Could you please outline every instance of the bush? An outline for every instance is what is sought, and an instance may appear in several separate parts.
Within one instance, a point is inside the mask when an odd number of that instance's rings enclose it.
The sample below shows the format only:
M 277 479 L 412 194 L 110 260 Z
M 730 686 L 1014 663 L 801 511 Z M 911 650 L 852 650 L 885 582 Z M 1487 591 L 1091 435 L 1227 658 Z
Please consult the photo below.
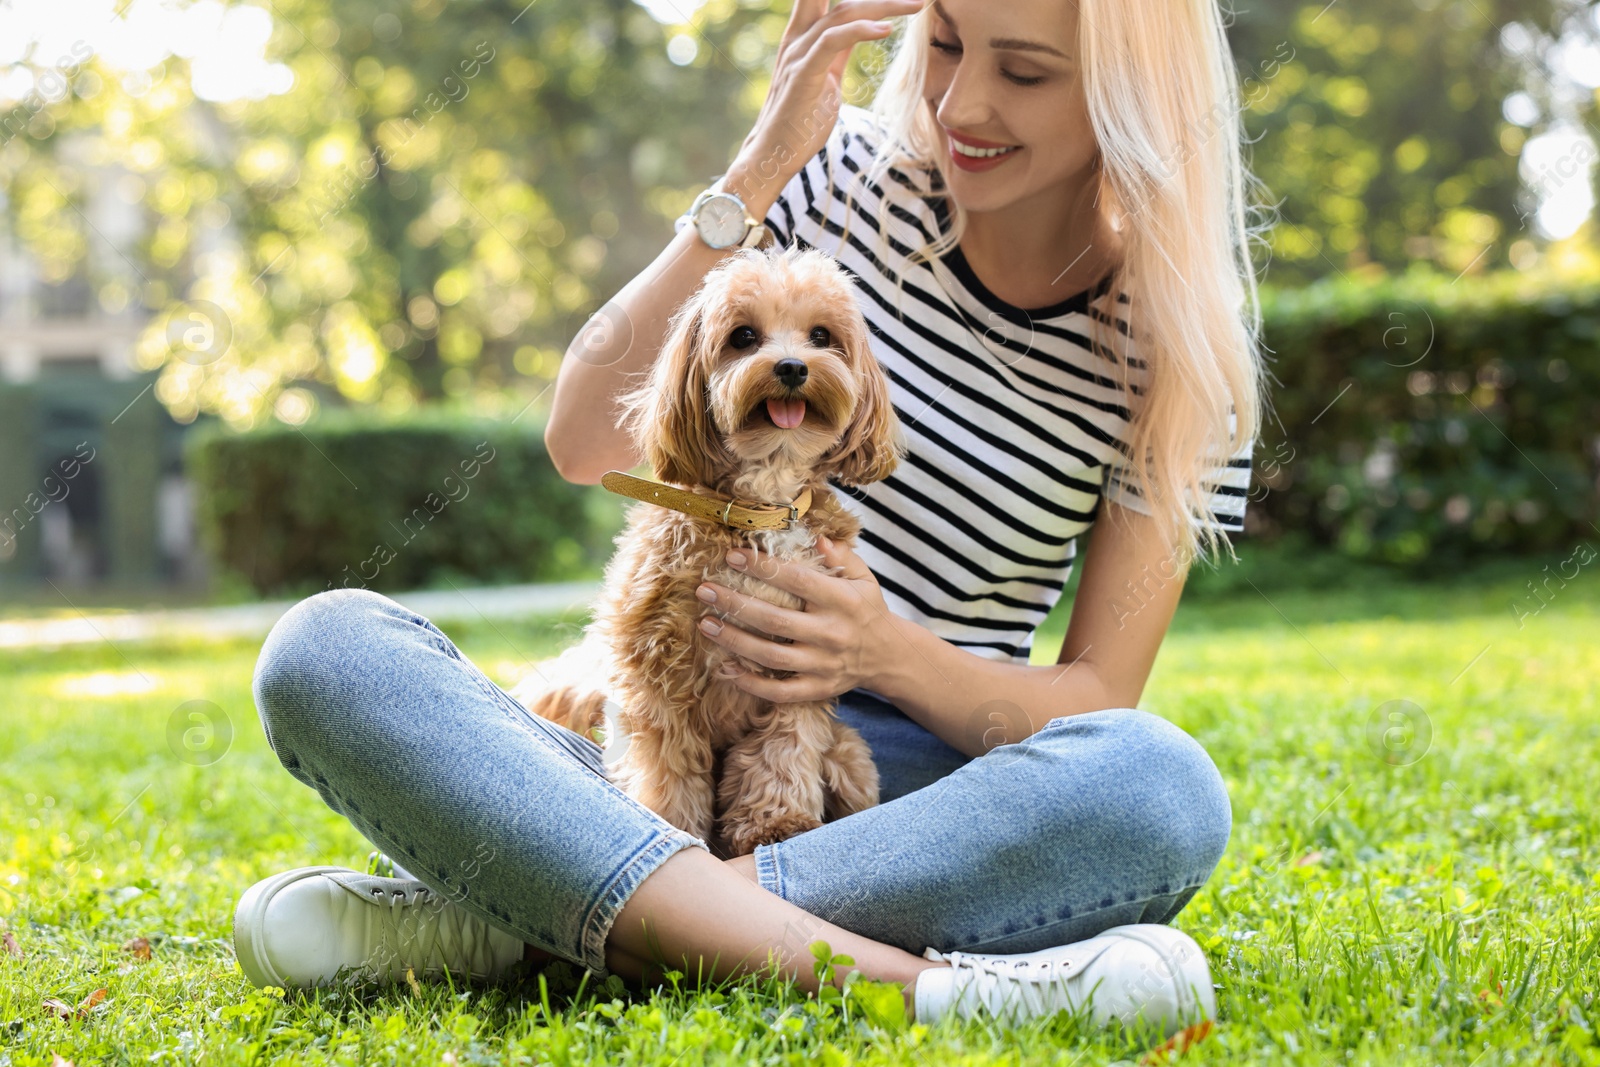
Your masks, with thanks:
M 1269 542 L 1297 529 L 1348 557 L 1437 573 L 1474 556 L 1554 551 L 1597 536 L 1597 466 L 1600 462 L 1600 282 L 1544 280 L 1509 272 L 1458 281 L 1424 272 L 1373 282 L 1338 280 L 1295 291 L 1263 292 L 1264 336 L 1277 382 L 1272 390 L 1277 420 L 1269 420 L 1258 444 L 1248 530 Z
M 1460 280 L 1421 271 L 1375 282 L 1340 278 L 1300 290 L 1263 290 L 1264 340 L 1271 353 L 1273 414 L 1257 443 L 1248 536 L 1301 561 L 1303 548 L 1334 548 L 1340 556 L 1376 565 L 1349 573 L 1366 579 L 1390 566 L 1424 574 L 1447 572 L 1475 557 L 1570 551 L 1579 540 L 1600 540 L 1597 471 L 1600 461 L 1600 281 L 1556 281 L 1510 272 Z M 542 448 L 542 427 L 436 414 L 389 420 L 370 413 L 337 412 L 301 429 L 276 424 L 243 435 L 201 430 L 191 438 L 189 466 L 199 488 L 202 528 L 214 561 L 262 593 L 296 593 L 343 583 L 393 591 L 458 580 L 477 582 L 552 580 L 600 573 L 626 503 L 600 489 L 570 486 L 558 476 Z
M 393 420 L 370 413 L 337 412 L 301 428 L 276 424 L 246 433 L 199 430 L 189 442 L 188 466 L 198 490 L 201 530 L 214 563 L 262 593 L 301 594 L 339 585 L 396 591 L 464 580 L 473 584 L 567 579 L 598 575 L 621 522 L 622 500 L 598 488 L 570 486 L 556 473 L 543 447 L 542 426 L 436 414 Z

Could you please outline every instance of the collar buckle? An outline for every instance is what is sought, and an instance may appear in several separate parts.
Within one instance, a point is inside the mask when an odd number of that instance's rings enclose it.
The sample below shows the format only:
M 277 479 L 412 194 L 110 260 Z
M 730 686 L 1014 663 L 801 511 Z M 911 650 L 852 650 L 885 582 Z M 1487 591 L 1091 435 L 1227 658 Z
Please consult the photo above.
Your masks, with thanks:
M 703 492 L 678 487 L 613 470 L 606 472 L 601 481 L 603 488 L 615 493 L 737 529 L 754 530 L 794 529 L 812 504 L 812 490 L 806 487 L 792 503 L 782 504 L 742 500 L 736 497 L 718 501 L 722 494 L 711 490 Z M 733 508 L 740 508 L 741 515 L 733 515 Z M 716 501 L 724 504 L 720 510 L 715 508 Z

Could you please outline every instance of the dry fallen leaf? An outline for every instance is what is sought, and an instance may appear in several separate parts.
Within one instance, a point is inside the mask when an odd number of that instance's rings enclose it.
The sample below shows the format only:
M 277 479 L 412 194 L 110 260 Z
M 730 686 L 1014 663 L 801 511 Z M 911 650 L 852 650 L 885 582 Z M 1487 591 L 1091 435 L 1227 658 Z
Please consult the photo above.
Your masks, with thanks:
M 1162 1044 L 1152 1049 L 1140 1058 L 1139 1063 L 1145 1067 L 1162 1064 L 1173 1054 L 1181 1054 L 1190 1047 L 1205 1039 L 1214 1030 L 1211 1020 L 1206 1020 L 1178 1032 Z
M 131 953 L 137 960 L 150 960 L 152 956 L 151 943 L 144 937 L 135 937 L 127 942 L 122 946 L 123 950 Z
M 69 1020 L 73 1017 L 74 1009 L 70 1006 L 59 1000 L 52 998 L 47 998 L 41 1003 L 44 1009 L 62 1019 Z
M 17 959 L 21 960 L 26 958 L 24 954 L 12 933 L 8 930 L 3 933 L 0 937 L 0 944 L 3 944 L 4 949 L 7 954 Z
M 90 1010 L 106 998 L 107 990 L 101 987 L 85 997 L 74 1007 L 54 998 L 46 998 L 41 1005 L 49 1012 L 64 1020 L 70 1020 L 74 1018 L 87 1018 Z
M 73 1062 L 62 1057 L 57 1053 L 52 1053 L 51 1067 L 74 1067 Z
M 421 987 L 415 976 L 412 968 L 408 968 L 406 974 L 406 980 L 414 996 L 421 997 L 423 992 Z

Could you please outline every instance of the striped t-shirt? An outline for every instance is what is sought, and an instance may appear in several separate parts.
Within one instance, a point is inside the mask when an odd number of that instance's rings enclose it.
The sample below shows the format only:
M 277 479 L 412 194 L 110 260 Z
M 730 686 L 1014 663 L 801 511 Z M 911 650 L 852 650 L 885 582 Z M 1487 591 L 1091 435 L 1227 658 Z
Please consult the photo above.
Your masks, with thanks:
M 765 220 L 780 245 L 821 248 L 855 276 L 875 355 L 889 378 L 892 402 L 904 430 L 907 456 L 890 478 L 855 489 L 832 483 L 842 505 L 863 522 L 857 552 L 875 573 L 891 611 L 982 657 L 1027 663 L 1034 631 L 1059 598 L 1073 566 L 1077 537 L 1091 526 L 1103 497 L 1149 514 L 1134 485 L 1123 450 L 1131 418 L 1111 355 L 1092 352 L 1087 331 L 1091 315 L 1117 326 L 1100 334 L 1128 363 L 1136 392 L 1143 363 L 1132 355 L 1125 293 L 1109 294 L 1111 278 L 1046 308 L 1024 310 L 1006 303 L 985 289 L 957 247 L 936 263 L 909 263 L 910 254 L 949 227 L 946 201 L 917 196 L 940 178 L 936 170 L 892 168 L 877 185 L 864 181 L 882 128 L 869 110 L 845 104 L 825 146 L 786 186 Z M 1207 480 L 1217 485 L 1209 505 L 1213 525 L 1240 532 L 1250 473 L 1248 446 Z M 880 202 L 887 194 L 886 238 L 880 241 Z M 896 282 L 903 273 L 902 315 L 896 312 Z

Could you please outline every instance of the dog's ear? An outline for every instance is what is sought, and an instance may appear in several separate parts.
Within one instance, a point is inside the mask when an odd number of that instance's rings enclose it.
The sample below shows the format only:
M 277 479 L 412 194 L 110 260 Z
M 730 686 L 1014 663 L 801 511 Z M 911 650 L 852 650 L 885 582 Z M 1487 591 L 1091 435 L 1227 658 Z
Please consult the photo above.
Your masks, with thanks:
M 716 342 L 707 335 L 703 318 L 707 292 L 703 289 L 682 305 L 672 318 L 647 383 L 618 399 L 625 412 L 622 420 L 657 477 L 663 481 L 688 485 L 713 484 L 724 450 L 709 411 L 709 369 L 714 353 L 705 349 Z
M 841 439 L 824 459 L 833 461 L 836 478 L 845 485 L 860 485 L 879 481 L 888 476 L 898 465 L 904 450 L 899 423 L 891 403 L 887 377 L 869 346 L 864 322 L 858 319 L 849 329 L 844 341 L 847 357 L 856 371 L 860 392 L 853 416 Z

